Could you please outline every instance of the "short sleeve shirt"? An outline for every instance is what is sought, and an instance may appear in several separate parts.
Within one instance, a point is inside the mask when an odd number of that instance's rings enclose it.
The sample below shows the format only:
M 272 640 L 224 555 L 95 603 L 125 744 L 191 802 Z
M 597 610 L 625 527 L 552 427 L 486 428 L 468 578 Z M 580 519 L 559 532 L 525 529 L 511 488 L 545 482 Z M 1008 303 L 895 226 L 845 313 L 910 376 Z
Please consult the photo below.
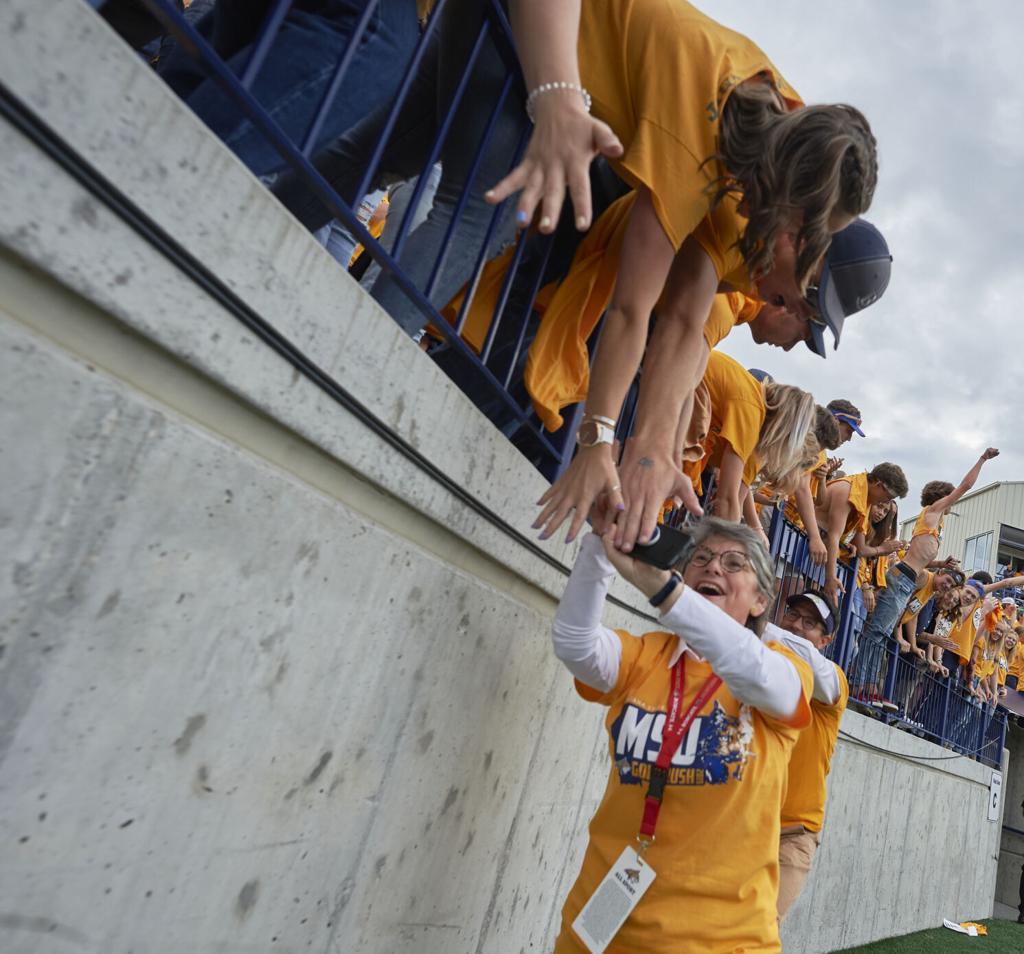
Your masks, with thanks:
M 789 758 L 800 731 L 740 703 L 723 683 L 696 718 L 672 760 L 659 819 L 656 839 L 645 856 L 658 876 L 616 936 L 613 948 L 662 954 L 703 954 L 708 951 L 780 951 L 776 911 L 779 817 Z M 617 684 L 605 694 L 576 683 L 582 698 L 605 705 L 611 766 L 603 799 L 590 823 L 590 837 L 580 873 L 566 901 L 556 953 L 581 950 L 570 926 L 624 847 L 634 843 L 642 817 L 648 778 L 659 753 L 671 680 L 669 661 L 678 641 L 674 633 L 656 632 L 637 637 L 621 632 L 622 654 Z M 810 666 L 783 646 L 772 642 L 768 647 L 791 660 L 800 677 L 804 695 L 795 722 L 803 726 L 809 718 L 808 704 L 814 687 Z M 687 656 L 683 705 L 686 709 L 712 671 L 707 664 Z
M 723 448 L 727 445 L 744 463 L 743 480 L 750 487 L 760 468 L 760 460 L 755 452 L 766 415 L 766 407 L 762 385 L 741 365 L 731 357 L 719 351 L 711 351 L 703 380 L 707 389 L 711 407 L 711 421 L 706 447 L 706 455 L 711 464 L 720 465 Z
M 843 713 L 846 709 L 849 693 L 847 680 L 842 670 L 836 667 L 840 686 L 840 694 L 836 701 L 830 705 L 811 699 L 811 723 L 800 735 L 790 760 L 787 791 L 781 814 L 782 827 L 801 825 L 810 831 L 822 831 L 827 795 L 827 780 Z
M 704 337 L 710 349 L 714 349 L 737 325 L 749 323 L 759 313 L 762 303 L 739 292 L 715 295 L 710 314 L 704 328 Z
M 591 93 L 593 114 L 609 124 L 624 146 L 623 156 L 610 164 L 632 186 L 649 188 L 659 220 L 676 251 L 709 212 L 713 183 L 722 173 L 717 160 L 720 115 L 730 94 L 743 81 L 764 74 L 789 104 L 797 107 L 802 102 L 761 49 L 748 38 L 717 23 L 684 0 L 588 0 L 582 5 L 578 49 L 582 85 Z

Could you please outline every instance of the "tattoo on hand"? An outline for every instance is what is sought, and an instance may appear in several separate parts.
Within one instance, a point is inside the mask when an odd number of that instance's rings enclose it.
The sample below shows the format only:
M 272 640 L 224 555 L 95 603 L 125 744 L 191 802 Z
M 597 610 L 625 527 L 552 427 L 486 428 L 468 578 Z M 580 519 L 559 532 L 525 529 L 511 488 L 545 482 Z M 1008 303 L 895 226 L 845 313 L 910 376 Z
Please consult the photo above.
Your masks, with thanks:
M 654 462 L 652 459 L 645 457 L 641 457 L 638 463 L 639 466 L 645 468 L 650 468 L 654 466 Z

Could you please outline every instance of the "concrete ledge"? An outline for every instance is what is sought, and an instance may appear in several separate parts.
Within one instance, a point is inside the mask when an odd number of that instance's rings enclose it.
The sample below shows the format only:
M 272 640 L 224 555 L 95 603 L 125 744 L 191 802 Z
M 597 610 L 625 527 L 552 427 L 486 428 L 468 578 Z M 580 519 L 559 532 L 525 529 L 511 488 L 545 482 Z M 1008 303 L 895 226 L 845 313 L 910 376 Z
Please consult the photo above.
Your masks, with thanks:
M 56 0 L 43 6 L 27 0 L 8 0 L 0 6 L 0 79 L 93 166 L 196 257 L 210 265 L 241 298 L 361 400 L 368 409 L 480 501 L 527 533 L 545 482 L 441 372 L 87 5 L 78 0 Z M 252 336 L 118 220 L 8 128 L 0 136 L 0 242 L 115 318 L 334 455 L 355 471 L 455 531 L 554 596 L 564 580 L 427 479 L 397 482 L 395 462 L 365 440 L 365 431 Z M 574 550 L 551 540 L 544 548 L 563 563 L 571 563 Z M 615 595 L 635 604 L 635 595 L 623 586 Z
M 783 937 L 786 954 L 820 954 L 940 925 L 944 917 L 959 920 L 989 917 L 992 911 L 1000 823 L 988 821 L 989 781 L 993 770 L 952 752 L 856 712 L 847 711 L 832 765 L 825 825 L 810 878 L 784 925 Z

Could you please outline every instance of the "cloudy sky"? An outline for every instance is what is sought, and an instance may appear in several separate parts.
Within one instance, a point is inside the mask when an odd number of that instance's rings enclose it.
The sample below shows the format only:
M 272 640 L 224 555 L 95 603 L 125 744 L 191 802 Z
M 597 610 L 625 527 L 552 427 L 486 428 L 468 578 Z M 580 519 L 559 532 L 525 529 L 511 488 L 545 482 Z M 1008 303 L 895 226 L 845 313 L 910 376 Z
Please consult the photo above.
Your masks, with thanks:
M 723 344 L 739 360 L 813 392 L 821 403 L 847 396 L 862 410 L 867 440 L 856 438 L 842 449 L 847 471 L 866 469 L 885 459 L 901 464 L 907 473 L 911 492 L 901 506 L 901 518 L 915 510 L 921 485 L 931 479 L 959 480 L 986 446 L 999 446 L 1002 456 L 986 465 L 977 487 L 998 480 L 1024 480 L 1024 314 L 1024 87 L 1017 59 L 1024 30 L 1024 5 L 1017 0 L 824 0 L 814 5 L 803 0 L 697 0 L 701 10 L 755 40 L 807 102 L 849 102 L 867 114 L 879 143 L 880 181 L 868 218 L 886 234 L 894 259 L 892 280 L 882 301 L 847 321 L 840 349 L 823 362 L 801 346 L 787 354 L 755 344 L 741 328 Z

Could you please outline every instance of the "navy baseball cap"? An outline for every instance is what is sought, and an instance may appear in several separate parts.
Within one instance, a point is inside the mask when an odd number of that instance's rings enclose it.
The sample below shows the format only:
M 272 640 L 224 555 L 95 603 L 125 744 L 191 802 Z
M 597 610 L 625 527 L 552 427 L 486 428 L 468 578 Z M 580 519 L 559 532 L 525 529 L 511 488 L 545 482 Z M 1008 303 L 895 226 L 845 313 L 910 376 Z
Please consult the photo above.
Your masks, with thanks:
M 882 296 L 890 280 L 892 257 L 884 237 L 871 223 L 859 218 L 833 236 L 817 286 L 808 286 L 805 298 L 818 314 L 810 321 L 810 334 L 806 344 L 815 353 L 824 358 L 827 354 L 824 333 L 826 327 L 832 332 L 837 350 L 845 318 L 871 305 Z

